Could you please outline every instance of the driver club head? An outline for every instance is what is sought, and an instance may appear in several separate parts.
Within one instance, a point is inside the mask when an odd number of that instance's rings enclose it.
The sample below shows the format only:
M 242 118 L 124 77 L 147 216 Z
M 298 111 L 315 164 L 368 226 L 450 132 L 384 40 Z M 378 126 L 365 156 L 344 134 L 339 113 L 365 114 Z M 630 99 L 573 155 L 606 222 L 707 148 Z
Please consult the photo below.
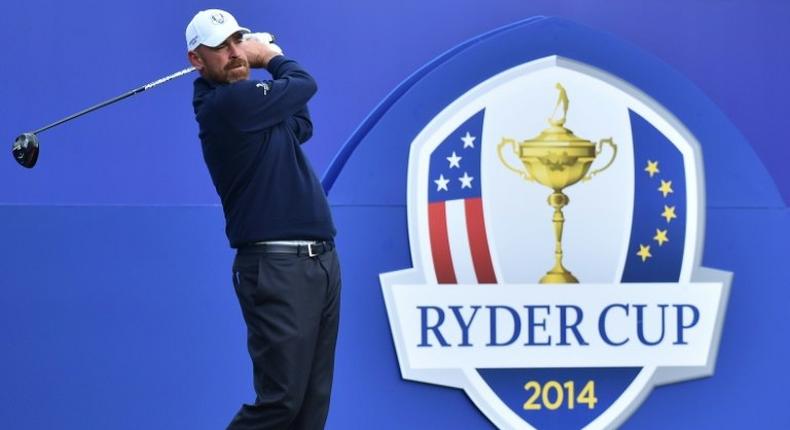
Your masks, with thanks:
M 36 134 L 32 133 L 24 133 L 15 139 L 12 148 L 12 152 L 15 159 L 19 164 L 27 168 L 33 168 L 37 162 L 39 151 L 39 143 Z

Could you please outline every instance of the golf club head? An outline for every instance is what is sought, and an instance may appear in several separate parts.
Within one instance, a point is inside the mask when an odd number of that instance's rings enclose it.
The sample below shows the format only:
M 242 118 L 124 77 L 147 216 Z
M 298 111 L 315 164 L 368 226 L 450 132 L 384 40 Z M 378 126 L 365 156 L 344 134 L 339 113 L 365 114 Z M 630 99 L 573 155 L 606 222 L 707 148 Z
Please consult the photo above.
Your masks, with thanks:
M 12 147 L 12 152 L 15 159 L 19 164 L 27 168 L 31 168 L 34 167 L 37 161 L 39 152 L 39 144 L 37 136 L 33 133 L 24 133 L 16 138 Z

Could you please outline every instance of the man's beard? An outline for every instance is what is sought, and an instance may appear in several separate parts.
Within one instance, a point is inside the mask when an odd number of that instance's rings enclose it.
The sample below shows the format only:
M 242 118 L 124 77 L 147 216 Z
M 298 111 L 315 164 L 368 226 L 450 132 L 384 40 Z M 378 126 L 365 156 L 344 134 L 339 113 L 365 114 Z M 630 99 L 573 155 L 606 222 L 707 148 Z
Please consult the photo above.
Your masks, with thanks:
M 248 62 L 244 59 L 237 59 L 228 63 L 224 69 L 225 74 L 227 82 L 231 83 L 234 82 L 247 79 L 249 76 L 250 71 Z
M 247 79 L 249 76 L 250 71 L 248 62 L 244 59 L 238 58 L 231 61 L 221 70 L 216 71 L 212 70 L 204 69 L 206 77 L 216 82 L 225 83 L 230 83 Z

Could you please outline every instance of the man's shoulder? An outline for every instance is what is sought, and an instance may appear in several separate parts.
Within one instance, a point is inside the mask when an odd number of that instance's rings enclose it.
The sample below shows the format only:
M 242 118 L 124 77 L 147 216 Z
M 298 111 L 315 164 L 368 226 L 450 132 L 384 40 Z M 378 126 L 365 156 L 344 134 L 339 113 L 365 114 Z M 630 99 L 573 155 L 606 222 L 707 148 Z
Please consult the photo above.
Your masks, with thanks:
M 196 83 L 195 90 L 195 100 L 199 99 L 204 102 L 210 102 L 215 105 L 228 107 L 233 105 L 238 102 L 248 98 L 254 98 L 260 95 L 259 92 L 264 96 L 272 87 L 271 81 L 265 81 L 254 79 L 248 79 L 225 84 Z
M 194 83 L 194 87 L 193 106 L 199 121 L 202 119 L 210 118 L 228 109 L 228 105 L 232 105 L 233 91 L 227 91 L 232 84 L 219 84 L 208 80 L 202 77 L 198 77 Z
M 213 98 L 215 86 L 203 77 L 197 77 L 193 83 L 193 106 L 197 115 Z

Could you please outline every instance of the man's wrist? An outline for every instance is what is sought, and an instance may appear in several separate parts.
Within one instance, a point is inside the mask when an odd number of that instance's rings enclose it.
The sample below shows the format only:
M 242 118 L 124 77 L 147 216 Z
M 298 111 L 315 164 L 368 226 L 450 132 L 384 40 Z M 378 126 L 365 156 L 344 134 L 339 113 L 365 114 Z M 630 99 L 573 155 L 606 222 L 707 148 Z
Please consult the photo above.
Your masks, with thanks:
M 264 68 L 266 67 L 266 63 L 264 62 L 263 55 L 259 54 L 251 56 L 248 57 L 248 59 L 250 68 Z

